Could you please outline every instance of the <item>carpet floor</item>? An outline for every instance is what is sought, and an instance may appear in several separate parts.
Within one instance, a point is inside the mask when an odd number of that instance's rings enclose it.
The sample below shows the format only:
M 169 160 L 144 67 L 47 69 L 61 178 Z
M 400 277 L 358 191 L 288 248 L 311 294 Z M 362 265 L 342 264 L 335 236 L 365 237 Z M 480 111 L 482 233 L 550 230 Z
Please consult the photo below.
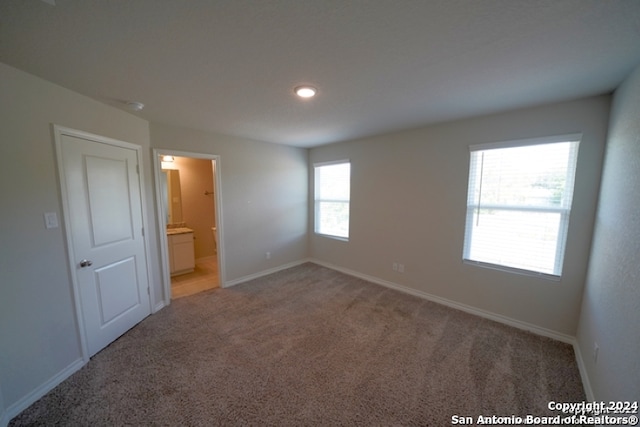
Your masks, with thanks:
M 152 315 L 93 357 L 89 363 L 11 421 L 10 426 L 58 425 L 89 426 L 148 425 L 180 426 L 241 425 L 305 426 L 317 425 L 440 426 L 451 425 L 453 415 L 468 416 L 555 415 L 546 408 L 549 401 L 568 402 L 586 400 L 572 346 L 487 320 L 309 263 L 226 289 L 216 289 L 173 301 L 170 306 Z

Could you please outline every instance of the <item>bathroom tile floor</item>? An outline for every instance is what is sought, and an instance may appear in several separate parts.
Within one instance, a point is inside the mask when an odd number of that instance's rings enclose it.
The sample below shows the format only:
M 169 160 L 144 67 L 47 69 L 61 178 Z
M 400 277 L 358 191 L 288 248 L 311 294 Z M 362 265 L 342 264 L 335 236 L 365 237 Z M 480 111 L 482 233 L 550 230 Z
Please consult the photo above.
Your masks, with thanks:
M 216 256 L 197 261 L 194 272 L 171 277 L 171 289 L 172 299 L 178 298 L 194 294 L 206 290 L 219 287 L 219 278 L 217 260 Z

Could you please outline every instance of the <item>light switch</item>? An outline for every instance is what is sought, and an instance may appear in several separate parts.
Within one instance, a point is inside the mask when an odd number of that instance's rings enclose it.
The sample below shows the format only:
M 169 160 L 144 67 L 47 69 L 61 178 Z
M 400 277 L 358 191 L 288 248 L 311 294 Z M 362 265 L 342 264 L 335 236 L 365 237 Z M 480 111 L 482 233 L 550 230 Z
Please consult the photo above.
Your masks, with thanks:
M 57 215 L 55 212 L 46 212 L 44 213 L 45 225 L 47 229 L 59 228 L 58 227 L 59 225 Z

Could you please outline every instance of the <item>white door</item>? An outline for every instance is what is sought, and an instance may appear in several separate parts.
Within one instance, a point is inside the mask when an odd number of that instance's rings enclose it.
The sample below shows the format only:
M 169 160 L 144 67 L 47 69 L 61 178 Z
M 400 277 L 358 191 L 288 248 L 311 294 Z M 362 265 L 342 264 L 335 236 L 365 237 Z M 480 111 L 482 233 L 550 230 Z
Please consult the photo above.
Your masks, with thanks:
M 61 186 L 66 209 L 70 252 L 75 276 L 76 292 L 89 358 L 150 314 L 150 308 L 145 247 L 143 232 L 141 189 L 138 168 L 138 147 L 131 144 L 122 143 L 71 131 L 59 131 L 57 141 L 59 153 Z

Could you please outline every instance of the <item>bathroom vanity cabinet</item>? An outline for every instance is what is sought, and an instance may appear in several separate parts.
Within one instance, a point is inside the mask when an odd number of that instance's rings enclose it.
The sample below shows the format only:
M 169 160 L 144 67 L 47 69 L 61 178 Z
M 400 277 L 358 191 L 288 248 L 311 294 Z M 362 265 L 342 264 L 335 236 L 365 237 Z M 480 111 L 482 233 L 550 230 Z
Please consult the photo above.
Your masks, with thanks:
M 168 235 L 169 262 L 170 264 L 170 275 L 175 275 L 193 272 L 195 267 L 194 238 L 194 233 L 192 232 L 186 232 L 171 234 Z

